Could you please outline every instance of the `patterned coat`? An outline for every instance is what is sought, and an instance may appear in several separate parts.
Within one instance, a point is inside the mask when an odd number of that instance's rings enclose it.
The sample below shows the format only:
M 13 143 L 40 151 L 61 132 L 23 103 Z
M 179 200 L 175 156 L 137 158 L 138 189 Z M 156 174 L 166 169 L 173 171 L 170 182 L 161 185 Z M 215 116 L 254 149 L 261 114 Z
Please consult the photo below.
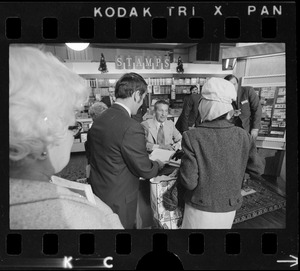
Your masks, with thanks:
M 227 212 L 236 210 L 242 205 L 241 187 L 243 178 L 245 171 L 251 174 L 259 175 L 263 174 L 264 168 L 264 162 L 257 152 L 255 144 L 247 132 L 226 120 L 216 120 L 209 122 L 204 122 L 197 128 L 187 131 L 183 134 L 182 147 L 184 154 L 181 161 L 179 180 L 187 190 L 184 197 L 185 202 L 197 209 L 209 212 Z

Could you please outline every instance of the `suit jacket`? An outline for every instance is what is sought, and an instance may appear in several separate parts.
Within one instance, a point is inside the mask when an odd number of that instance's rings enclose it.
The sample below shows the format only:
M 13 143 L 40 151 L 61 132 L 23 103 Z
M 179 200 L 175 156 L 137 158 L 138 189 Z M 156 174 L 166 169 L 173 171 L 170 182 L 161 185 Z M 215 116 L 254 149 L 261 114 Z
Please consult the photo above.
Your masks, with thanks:
M 197 209 L 209 212 L 229 212 L 237 209 L 242 205 L 241 186 L 245 171 L 251 175 L 261 175 L 264 171 L 264 159 L 258 155 L 255 144 L 249 133 L 226 120 L 216 120 L 209 122 L 204 122 L 198 127 L 185 132 L 182 141 L 182 147 L 184 154 L 181 159 L 179 179 L 181 183 L 187 190 L 184 197 L 185 202 Z
M 114 212 L 118 214 L 122 223 L 125 228 L 133 228 L 135 223 L 137 204 L 137 198 L 139 186 L 139 177 L 149 179 L 156 176 L 158 172 L 158 163 L 149 159 L 146 149 L 145 134 L 144 130 L 141 124 L 131 118 L 125 108 L 117 104 L 113 104 L 110 108 L 103 112 L 94 122 L 89 132 L 90 166 L 91 164 L 90 181 L 91 185 L 95 194 L 107 204 L 111 207 Z
M 164 123 L 164 128 L 165 144 L 168 145 L 172 145 L 176 143 L 178 143 L 177 148 L 181 148 L 181 139 L 182 137 L 180 133 L 176 128 L 173 121 L 167 119 Z M 157 135 L 158 131 L 156 126 L 155 117 L 153 119 L 149 119 L 141 123 L 145 130 L 146 142 L 148 143 L 146 144 L 147 150 L 152 150 L 154 146 L 158 144 L 157 141 Z
M 176 123 L 176 128 L 182 133 L 185 131 L 189 130 L 188 128 L 193 126 L 195 123 L 198 116 L 198 107 L 201 96 L 200 94 L 190 94 L 185 97 L 182 112 L 178 119 Z
M 112 103 L 111 105 L 111 101 L 110 96 L 104 96 L 101 101 L 102 102 L 106 104 L 108 108 L 111 107 Z
M 237 94 L 237 109 L 241 109 L 241 113 L 239 117 L 242 123 L 243 128 L 248 132 L 251 132 L 252 129 L 259 129 L 262 115 L 262 109 L 258 95 L 257 95 L 252 87 L 240 87 Z

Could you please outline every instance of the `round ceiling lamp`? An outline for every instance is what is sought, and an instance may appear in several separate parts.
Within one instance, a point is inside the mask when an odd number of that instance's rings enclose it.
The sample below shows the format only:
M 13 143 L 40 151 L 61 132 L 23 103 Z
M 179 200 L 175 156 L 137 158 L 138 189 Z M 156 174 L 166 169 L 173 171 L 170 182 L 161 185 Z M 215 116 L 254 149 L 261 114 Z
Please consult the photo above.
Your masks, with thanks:
M 85 49 L 89 46 L 89 43 L 66 43 L 66 44 L 69 48 L 74 50 L 77 51 L 81 51 Z

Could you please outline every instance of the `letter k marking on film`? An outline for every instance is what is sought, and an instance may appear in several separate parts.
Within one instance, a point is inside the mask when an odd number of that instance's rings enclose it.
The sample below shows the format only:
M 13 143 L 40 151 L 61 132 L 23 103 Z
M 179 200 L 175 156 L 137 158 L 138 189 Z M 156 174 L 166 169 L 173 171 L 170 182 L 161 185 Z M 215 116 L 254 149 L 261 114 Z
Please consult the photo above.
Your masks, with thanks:
M 64 265 L 63 263 L 64 268 L 72 269 L 73 267 L 71 263 L 71 260 L 74 258 L 70 257 L 66 257 L 65 255 L 64 260 Z

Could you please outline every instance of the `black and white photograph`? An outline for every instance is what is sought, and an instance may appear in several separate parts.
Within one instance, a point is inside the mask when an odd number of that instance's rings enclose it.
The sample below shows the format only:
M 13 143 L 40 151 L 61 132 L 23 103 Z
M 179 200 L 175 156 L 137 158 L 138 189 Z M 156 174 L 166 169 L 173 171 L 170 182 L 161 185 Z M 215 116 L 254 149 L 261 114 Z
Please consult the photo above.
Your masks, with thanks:
M 299 237 L 298 160 L 298 108 L 296 38 L 296 1 L 210 1 L 152 2 L 145 1 L 33 2 L 0 2 L 0 101 L 1 129 L 0 168 L 2 179 L 0 190 L 0 270 L 70 269 L 85 270 L 278 270 L 298 268 Z
M 286 202 L 285 183 L 286 160 L 285 139 L 286 126 L 285 43 L 125 43 L 121 44 L 75 43 L 59 44 L 12 44 L 9 49 L 10 87 L 9 107 L 10 115 L 10 229 L 232 229 L 284 229 L 286 225 Z M 80 183 L 83 191 L 89 188 L 90 197 L 77 191 L 73 185 Z

